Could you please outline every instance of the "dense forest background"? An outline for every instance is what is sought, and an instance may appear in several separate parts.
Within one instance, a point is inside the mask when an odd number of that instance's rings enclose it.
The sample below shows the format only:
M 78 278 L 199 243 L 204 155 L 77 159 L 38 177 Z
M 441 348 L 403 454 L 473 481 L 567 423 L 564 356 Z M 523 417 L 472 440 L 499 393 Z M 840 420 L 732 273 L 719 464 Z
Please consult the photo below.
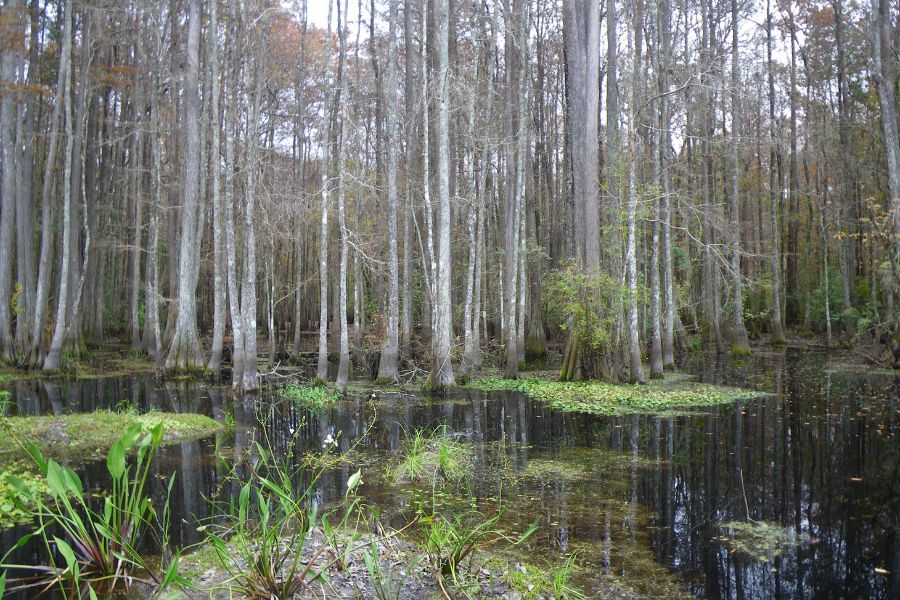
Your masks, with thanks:
M 432 387 L 447 387 L 491 358 L 513 378 L 525 362 L 562 348 L 562 379 L 645 380 L 674 364 L 676 354 L 707 345 L 721 352 L 746 353 L 752 339 L 782 344 L 789 332 L 852 345 L 884 367 L 900 363 L 900 151 L 897 110 L 898 6 L 889 0 L 353 0 L 327 0 L 327 20 L 312 25 L 308 0 L 4 0 L 0 17 L 0 200 L 0 350 L 4 362 L 55 371 L 93 347 L 118 339 L 175 371 L 231 366 L 234 385 L 255 390 L 260 361 L 311 358 L 319 376 L 345 386 L 353 364 L 386 379 L 408 378 L 429 361 Z

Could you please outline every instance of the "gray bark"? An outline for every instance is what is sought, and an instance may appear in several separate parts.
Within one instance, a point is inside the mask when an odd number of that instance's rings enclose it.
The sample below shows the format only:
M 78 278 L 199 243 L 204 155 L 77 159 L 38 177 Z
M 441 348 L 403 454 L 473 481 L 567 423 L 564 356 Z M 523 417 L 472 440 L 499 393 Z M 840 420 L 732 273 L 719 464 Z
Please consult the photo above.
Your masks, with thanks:
M 58 370 L 61 365 L 61 355 L 66 327 L 66 312 L 68 301 L 69 266 L 70 261 L 71 213 L 70 207 L 73 152 L 73 120 L 71 79 L 68 75 L 68 69 L 71 64 L 72 44 L 72 2 L 67 2 L 64 11 L 64 24 L 61 54 L 61 61 L 66 62 L 66 75 L 64 79 L 63 92 L 60 102 L 63 102 L 65 113 L 66 149 L 64 157 L 63 202 L 63 226 L 62 253 L 60 263 L 60 285 L 57 297 L 57 307 L 54 332 L 49 349 L 42 368 L 46 371 Z
M 878 87 L 879 104 L 881 109 L 881 125 L 887 163 L 890 200 L 889 209 L 892 215 L 893 247 L 888 250 L 892 254 L 891 267 L 893 278 L 891 288 L 885 291 L 889 296 L 888 306 L 895 306 L 895 299 L 900 300 L 900 135 L 898 135 L 898 116 L 896 100 L 896 51 L 892 52 L 892 43 L 895 39 L 891 19 L 890 0 L 872 0 L 873 35 L 875 64 L 874 74 Z M 894 314 L 895 326 L 900 327 L 896 322 L 900 321 L 900 317 Z
M 15 352 L 11 324 L 10 300 L 13 292 L 14 252 L 16 213 L 16 171 L 17 159 L 15 127 L 17 108 L 16 96 L 13 92 L 16 82 L 16 65 L 19 53 L 12 49 L 4 49 L 0 63 L 0 82 L 4 88 L 0 102 L 0 168 L 2 175 L 0 182 L 0 361 L 14 361 Z M 13 28 L 18 20 L 16 13 L 20 10 L 19 2 L 8 2 L 0 14 L 4 21 L 3 33 L 14 38 L 15 32 L 5 30 Z
M 769 182 L 770 194 L 770 214 L 773 288 L 772 321 L 772 340 L 779 342 L 785 339 L 781 309 L 781 281 L 780 232 L 778 224 L 778 199 L 779 195 L 777 189 L 775 163 L 777 151 L 775 133 L 776 133 L 774 71 L 772 57 L 772 22 L 770 6 L 770 0 L 767 0 L 767 17 L 766 21 L 767 41 L 767 73 L 769 96 L 769 130 L 770 162 L 769 166 L 770 176 Z
M 211 84 L 211 113 L 209 121 L 211 126 L 211 153 L 213 229 L 213 276 L 214 282 L 213 333 L 207 369 L 216 374 L 220 371 L 224 340 L 226 302 L 225 297 L 226 292 L 224 247 L 223 210 L 220 186 L 220 117 L 219 96 L 220 92 L 218 42 L 218 26 L 217 1 L 209 2 L 208 48 L 207 53 Z
M 394 380 L 398 379 L 399 330 L 400 305 L 399 290 L 398 222 L 397 156 L 400 152 L 399 139 L 401 123 L 398 118 L 397 95 L 397 73 L 396 56 L 397 48 L 398 0 L 389 0 L 389 30 L 384 91 L 386 98 L 386 118 L 387 140 L 386 158 L 387 176 L 387 193 L 389 216 L 389 292 L 385 338 L 381 351 L 378 378 L 382 380 Z
M 200 117 L 199 76 L 200 0 L 190 0 L 188 4 L 188 33 L 184 84 L 185 164 L 181 213 L 181 234 L 178 267 L 178 295 L 176 328 L 167 359 L 167 368 L 182 371 L 203 368 L 203 357 L 200 348 L 196 314 L 196 281 L 194 277 L 195 246 L 198 241 L 197 225 L 199 200 L 200 135 L 199 126 Z
M 731 259 L 734 331 L 733 351 L 744 352 L 749 351 L 749 343 L 744 322 L 742 296 L 741 264 L 739 174 L 740 170 L 739 159 L 739 147 L 741 131 L 741 121 L 739 97 L 740 73 L 738 63 L 738 17 L 737 0 L 731 0 L 732 20 L 732 56 L 731 79 L 732 139 L 732 169 L 731 178 L 732 182 L 731 199 Z
M 317 379 L 324 382 L 328 379 L 328 240 L 328 233 L 329 187 L 330 183 L 329 170 L 330 166 L 331 124 L 331 100 L 333 83 L 330 76 L 330 69 L 326 65 L 326 87 L 323 114 L 322 155 L 320 168 L 321 172 L 321 192 L 319 250 L 319 321 Z M 327 57 L 331 57 L 331 21 L 332 1 L 329 5 L 327 32 Z
M 450 387 L 455 384 L 450 354 L 452 329 L 450 300 L 452 275 L 451 266 L 449 163 L 449 107 L 450 97 L 448 89 L 449 68 L 448 59 L 448 41 L 449 13 L 448 0 L 436 0 L 434 4 L 436 40 L 435 80 L 438 129 L 437 134 L 437 186 L 438 204 L 437 237 L 438 246 L 437 271 L 435 275 L 434 336 L 431 379 L 432 389 L 436 391 Z
M 640 77 L 642 41 L 641 37 L 642 23 L 642 14 L 638 0 L 634 8 L 633 23 L 634 45 L 632 52 L 633 59 L 631 76 L 632 78 L 631 95 L 629 99 L 628 172 L 627 243 L 626 249 L 627 284 L 629 291 L 629 304 L 628 308 L 629 326 L 630 381 L 635 382 L 642 382 L 644 378 L 641 356 L 639 332 L 637 297 L 636 218 L 637 208 L 637 164 L 639 155 L 638 146 L 640 139 L 638 128 L 638 117 L 637 104 L 640 100 Z
M 347 17 L 346 1 L 343 13 L 344 21 L 342 22 L 342 14 L 338 0 L 338 22 L 340 50 L 338 73 L 340 94 L 338 100 L 340 111 L 338 138 L 338 165 L 337 198 L 338 224 L 341 242 L 338 281 L 339 362 L 335 384 L 338 389 L 343 391 L 348 384 L 350 364 L 347 316 L 347 268 L 349 232 L 345 222 L 345 180 L 344 173 L 347 158 L 346 141 L 348 92 L 347 75 L 344 71 L 344 64 L 346 49 L 347 27 L 346 23 Z

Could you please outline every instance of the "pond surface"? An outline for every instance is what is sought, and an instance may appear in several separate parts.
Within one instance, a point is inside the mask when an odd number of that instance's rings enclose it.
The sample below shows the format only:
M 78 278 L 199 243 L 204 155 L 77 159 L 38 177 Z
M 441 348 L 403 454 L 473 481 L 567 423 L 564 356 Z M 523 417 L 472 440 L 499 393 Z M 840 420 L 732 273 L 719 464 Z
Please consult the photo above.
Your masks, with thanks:
M 173 539 L 185 546 L 201 540 L 196 523 L 210 514 L 206 498 L 225 498 L 234 493 L 228 475 L 245 469 L 257 440 L 281 453 L 318 450 L 329 433 L 345 451 L 363 434 L 359 463 L 363 465 L 363 494 L 399 528 L 413 515 L 422 491 L 388 482 L 381 476 L 411 430 L 445 425 L 452 435 L 476 445 L 475 477 L 464 491 L 486 515 L 504 506 L 504 526 L 519 532 L 537 519 L 540 527 L 523 550 L 530 563 L 556 563 L 576 551 L 581 568 L 576 583 L 589 592 L 606 589 L 611 581 L 646 597 L 770 598 L 900 598 L 900 377 L 828 370 L 824 354 L 790 350 L 763 354 L 737 364 L 715 356 L 697 355 L 682 367 L 704 381 L 771 391 L 773 396 L 666 417 L 645 416 L 605 417 L 555 412 L 516 393 L 461 392 L 442 400 L 406 394 L 362 394 L 319 416 L 265 399 L 234 400 L 227 389 L 189 381 L 158 383 L 146 375 L 69 382 L 25 381 L 7 387 L 13 394 L 7 412 L 31 415 L 113 409 L 128 405 L 177 412 L 200 412 L 224 420 L 230 412 L 236 425 L 234 433 L 160 449 L 153 497 L 165 498 L 165 474 L 178 472 L 172 495 Z M 764 561 L 731 549 L 722 539 L 721 523 L 750 519 L 780 524 L 800 543 L 786 545 L 781 554 Z M 340 498 L 355 464 L 326 473 L 315 487 L 320 503 Z M 86 488 L 102 488 L 106 479 L 104 462 L 79 465 Z M 24 531 L 0 531 L 0 547 L 9 547 Z M 24 549 L 18 560 L 37 560 L 38 547 Z

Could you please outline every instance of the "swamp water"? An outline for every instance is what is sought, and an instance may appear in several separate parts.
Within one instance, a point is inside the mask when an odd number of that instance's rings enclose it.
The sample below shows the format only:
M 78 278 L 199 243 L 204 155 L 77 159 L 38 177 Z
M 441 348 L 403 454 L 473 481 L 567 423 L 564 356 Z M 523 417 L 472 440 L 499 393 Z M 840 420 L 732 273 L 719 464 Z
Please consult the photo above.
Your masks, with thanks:
M 788 598 L 900 598 L 900 377 L 826 369 L 827 355 L 791 350 L 761 354 L 739 363 L 699 354 L 682 367 L 703 381 L 774 392 L 772 396 L 666 416 L 605 417 L 555 412 L 516 393 L 461 391 L 443 400 L 409 394 L 360 392 L 318 416 L 265 397 L 235 402 L 227 389 L 189 381 L 158 383 L 146 374 L 66 382 L 32 380 L 11 383 L 7 414 L 33 415 L 124 409 L 198 412 L 235 423 L 234 432 L 161 448 L 155 460 L 154 500 L 164 500 L 167 474 L 178 472 L 171 498 L 173 539 L 184 547 L 202 540 L 196 524 L 210 514 L 206 498 L 225 498 L 235 493 L 228 475 L 246 468 L 255 440 L 301 459 L 307 451 L 319 451 L 329 434 L 337 439 L 336 452 L 349 449 L 360 436 L 366 435 L 353 456 L 364 472 L 360 493 L 398 529 L 412 518 L 420 504 L 433 501 L 429 491 L 387 480 L 384 474 L 412 430 L 445 426 L 449 436 L 474 445 L 473 477 L 437 502 L 474 507 L 489 516 L 504 506 L 503 528 L 520 533 L 536 520 L 539 528 L 518 551 L 532 565 L 557 564 L 575 552 L 580 569 L 573 582 L 587 593 L 629 597 Z M 748 516 L 781 533 L 776 540 L 762 540 L 765 552 L 746 553 L 723 523 L 746 520 Z M 356 464 L 344 464 L 326 472 L 316 485 L 316 501 L 324 503 L 341 498 Z M 103 489 L 107 478 L 104 461 L 89 461 L 76 467 L 87 489 Z M 25 532 L 22 528 L 0 531 L 0 548 L 8 548 Z M 24 547 L 14 562 L 38 561 L 39 547 Z

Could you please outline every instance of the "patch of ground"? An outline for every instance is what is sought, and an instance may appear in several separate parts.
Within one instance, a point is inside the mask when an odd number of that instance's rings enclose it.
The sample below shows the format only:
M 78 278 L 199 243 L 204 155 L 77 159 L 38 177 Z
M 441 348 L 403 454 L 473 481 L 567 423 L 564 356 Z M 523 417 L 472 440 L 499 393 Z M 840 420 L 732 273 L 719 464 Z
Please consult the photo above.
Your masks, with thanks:
M 0 417 L 0 462 L 6 464 L 25 455 L 16 440 L 29 441 L 35 444 L 47 458 L 53 458 L 60 462 L 68 462 L 71 458 L 79 461 L 105 456 L 106 451 L 118 440 L 124 430 L 134 423 L 139 423 L 149 429 L 162 422 L 165 430 L 163 443 L 175 443 L 208 436 L 221 429 L 222 424 L 205 415 L 156 412 L 141 414 L 99 411 L 92 413 L 20 417 L 22 416 Z

